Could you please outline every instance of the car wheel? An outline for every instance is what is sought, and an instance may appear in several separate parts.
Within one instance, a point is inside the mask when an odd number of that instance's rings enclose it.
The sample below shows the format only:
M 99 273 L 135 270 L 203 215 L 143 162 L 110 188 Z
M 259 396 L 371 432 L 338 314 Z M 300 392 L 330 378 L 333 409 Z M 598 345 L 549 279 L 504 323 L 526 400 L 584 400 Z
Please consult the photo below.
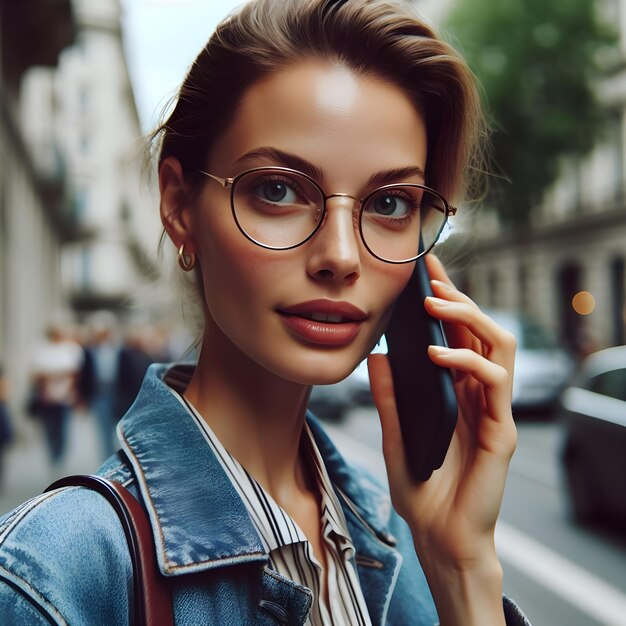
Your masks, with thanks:
M 599 512 L 597 502 L 589 485 L 588 478 L 585 473 L 584 468 L 577 459 L 573 457 L 568 460 L 566 467 L 566 471 L 572 506 L 572 513 L 575 520 L 581 523 L 588 523 L 597 519 Z

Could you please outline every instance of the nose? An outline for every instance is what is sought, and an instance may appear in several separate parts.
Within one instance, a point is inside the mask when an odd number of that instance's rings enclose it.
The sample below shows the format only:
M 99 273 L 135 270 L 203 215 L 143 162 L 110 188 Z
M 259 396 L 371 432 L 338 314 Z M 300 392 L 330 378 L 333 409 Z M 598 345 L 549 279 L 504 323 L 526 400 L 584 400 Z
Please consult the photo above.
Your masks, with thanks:
M 356 200 L 349 196 L 332 196 L 327 199 L 326 211 L 323 224 L 310 242 L 311 253 L 308 259 L 308 274 L 318 280 L 339 283 L 353 283 L 361 274 L 361 261 L 356 206 Z

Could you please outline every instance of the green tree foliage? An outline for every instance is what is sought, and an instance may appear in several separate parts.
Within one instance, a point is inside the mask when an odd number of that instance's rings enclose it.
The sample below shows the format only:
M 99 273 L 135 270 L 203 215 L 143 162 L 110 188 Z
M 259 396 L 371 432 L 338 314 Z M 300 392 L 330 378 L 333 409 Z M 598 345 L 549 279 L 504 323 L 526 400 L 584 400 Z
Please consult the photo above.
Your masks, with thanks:
M 602 52 L 616 45 L 610 27 L 599 21 L 596 11 L 598 0 L 460 0 L 444 26 L 452 35 L 482 84 L 493 128 L 493 152 L 496 174 L 502 174 L 510 183 L 497 178 L 490 183 L 490 201 L 510 226 L 527 223 L 531 210 L 541 199 L 543 192 L 557 177 L 559 159 L 565 155 L 583 155 L 589 151 L 601 130 L 605 113 L 594 96 L 593 85 L 600 72 Z

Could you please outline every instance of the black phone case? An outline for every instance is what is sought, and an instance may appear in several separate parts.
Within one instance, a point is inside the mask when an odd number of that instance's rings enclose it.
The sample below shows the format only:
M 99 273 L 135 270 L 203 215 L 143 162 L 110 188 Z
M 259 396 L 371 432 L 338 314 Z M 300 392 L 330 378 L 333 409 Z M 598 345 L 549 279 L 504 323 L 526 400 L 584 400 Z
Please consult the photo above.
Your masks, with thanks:
M 441 322 L 428 315 L 424 307 L 424 298 L 432 293 L 428 272 L 423 257 L 417 260 L 415 269 L 407 285 L 396 301 L 389 324 L 385 333 L 394 386 L 394 390 L 404 444 L 409 468 L 414 478 L 419 481 L 426 481 L 435 469 L 442 465 L 456 424 L 458 408 L 451 372 L 434 364 L 427 355 L 427 346 L 432 344 L 448 346 Z

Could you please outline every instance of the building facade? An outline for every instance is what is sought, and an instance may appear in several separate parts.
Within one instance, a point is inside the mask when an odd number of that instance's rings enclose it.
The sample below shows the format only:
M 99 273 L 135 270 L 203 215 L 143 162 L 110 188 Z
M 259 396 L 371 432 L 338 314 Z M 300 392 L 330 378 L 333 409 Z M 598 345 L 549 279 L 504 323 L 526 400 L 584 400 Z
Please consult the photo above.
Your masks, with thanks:
M 49 131 L 45 137 L 46 153 L 37 155 L 30 146 L 21 121 L 21 108 L 24 101 L 23 80 L 34 67 L 49 73 L 54 72 L 60 52 L 75 40 L 75 24 L 70 0 L 54 0 L 44 4 L 29 0 L 19 2 L 0 0 L 0 47 L 1 51 L 0 100 L 0 361 L 10 381 L 14 409 L 18 409 L 27 387 L 29 350 L 34 337 L 38 337 L 49 320 L 50 312 L 64 308 L 61 286 L 60 262 L 63 242 L 69 227 L 65 201 L 67 191 L 64 160 Z
M 499 223 L 497 207 L 474 210 L 466 208 L 460 212 L 460 243 L 452 244 L 452 255 L 458 261 L 451 264 L 456 281 L 483 307 L 526 312 L 534 317 L 576 353 L 583 354 L 595 349 L 626 343 L 626 86 L 626 0 L 596 0 L 599 16 L 619 31 L 619 54 L 614 55 L 596 85 L 598 97 L 605 109 L 607 130 L 598 140 L 592 152 L 584 159 L 563 158 L 559 179 L 545 195 L 539 207 L 534 207 L 530 224 L 522 229 L 512 232 Z M 413 0 L 413 6 L 436 24 L 441 23 L 458 0 Z M 470 214 L 463 225 L 463 213 Z
M 106 309 L 120 316 L 139 309 L 150 309 L 149 297 L 137 304 L 137 295 L 142 293 L 156 271 L 154 261 L 159 232 L 158 205 L 142 172 L 144 145 L 122 44 L 120 0 L 50 0 L 46 2 L 2 0 L 2 78 L 0 138 L 1 169 L 0 174 L 0 355 L 10 380 L 13 414 L 20 417 L 28 391 L 31 354 L 49 323 L 58 319 L 80 321 L 92 312 Z
M 50 81 L 39 72 L 31 72 L 24 87 L 29 91 L 28 106 L 23 109 L 25 125 L 31 129 L 31 143 L 38 146 L 39 138 L 35 127 L 25 121 L 42 118 L 39 102 L 52 98 L 57 102 L 53 121 L 57 144 L 66 162 L 70 201 L 68 207 L 74 228 L 64 245 L 62 257 L 62 291 L 71 308 L 80 316 L 102 309 L 121 312 L 133 306 L 133 295 L 154 269 L 153 260 L 158 238 L 158 218 L 155 199 L 150 196 L 148 182 L 142 175 L 144 145 L 122 42 L 120 5 L 118 0 L 73 0 L 77 29 L 76 44 L 61 53 L 58 70 Z
M 606 113 L 607 131 L 599 137 L 592 152 L 583 159 L 563 158 L 559 179 L 545 195 L 540 206 L 534 208 L 529 226 L 514 233 L 500 227 L 496 215 L 485 216 L 482 229 L 475 229 L 475 244 L 467 266 L 460 273 L 460 279 L 479 303 L 489 307 L 525 311 L 553 330 L 565 345 L 580 355 L 604 347 L 626 343 L 626 193 L 626 0 L 598 0 L 598 10 L 604 18 L 620 30 L 619 51 L 596 84 L 597 93 Z

